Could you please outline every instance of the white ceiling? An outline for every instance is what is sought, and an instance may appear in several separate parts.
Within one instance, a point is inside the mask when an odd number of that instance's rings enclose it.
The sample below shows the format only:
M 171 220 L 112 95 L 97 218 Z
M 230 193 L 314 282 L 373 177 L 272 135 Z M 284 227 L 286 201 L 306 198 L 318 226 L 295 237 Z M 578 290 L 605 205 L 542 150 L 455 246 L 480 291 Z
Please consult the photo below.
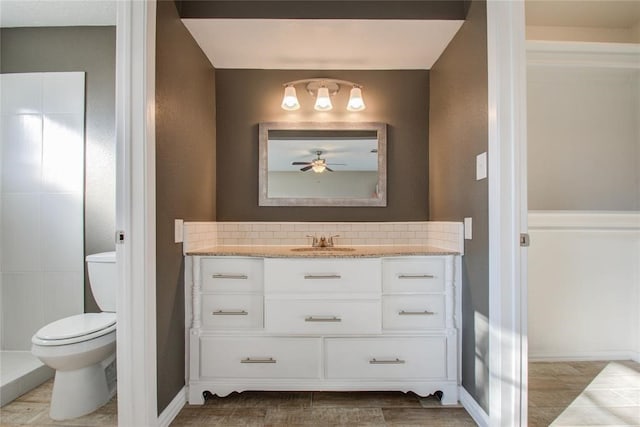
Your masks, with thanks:
M 309 162 L 317 158 L 316 151 L 322 151 L 320 158 L 325 159 L 331 169 L 335 171 L 375 171 L 378 167 L 378 154 L 370 151 L 378 148 L 378 139 L 348 139 L 342 140 L 334 138 L 330 139 L 290 139 L 284 140 L 270 139 L 268 143 L 269 147 L 268 165 L 270 171 L 296 171 L 305 166 L 291 165 L 292 162 Z M 342 165 L 331 165 L 338 163 Z
M 461 26 L 464 21 L 420 20 L 307 20 L 249 19 L 183 19 L 184 23 L 215 68 L 288 69 L 365 69 L 369 70 L 386 69 L 430 69 Z
M 103 26 L 116 24 L 116 0 L 0 0 L 0 27 L 27 27 L 50 26 Z

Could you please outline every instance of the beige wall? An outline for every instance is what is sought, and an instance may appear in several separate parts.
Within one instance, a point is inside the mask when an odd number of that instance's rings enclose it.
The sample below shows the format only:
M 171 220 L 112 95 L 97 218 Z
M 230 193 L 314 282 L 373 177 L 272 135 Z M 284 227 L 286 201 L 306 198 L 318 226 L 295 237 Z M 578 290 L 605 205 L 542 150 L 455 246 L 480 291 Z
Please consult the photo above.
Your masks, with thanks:
M 640 43 L 640 23 L 630 28 L 579 27 L 555 26 L 541 26 L 527 25 L 526 30 L 526 40 L 532 40 L 579 41 L 584 42 L 605 42 L 628 43 Z

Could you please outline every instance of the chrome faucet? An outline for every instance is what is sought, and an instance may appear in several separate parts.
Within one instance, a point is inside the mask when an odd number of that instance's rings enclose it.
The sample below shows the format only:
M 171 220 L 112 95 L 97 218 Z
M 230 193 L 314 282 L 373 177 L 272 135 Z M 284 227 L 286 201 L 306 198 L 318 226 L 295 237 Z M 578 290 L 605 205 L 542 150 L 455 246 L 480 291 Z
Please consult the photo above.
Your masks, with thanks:
M 323 234 L 319 239 L 314 235 L 308 235 L 305 237 L 309 237 L 312 238 L 312 247 L 322 247 L 320 248 L 333 247 L 334 245 L 334 238 L 337 237 L 341 237 L 338 235 L 332 235 L 327 239 Z

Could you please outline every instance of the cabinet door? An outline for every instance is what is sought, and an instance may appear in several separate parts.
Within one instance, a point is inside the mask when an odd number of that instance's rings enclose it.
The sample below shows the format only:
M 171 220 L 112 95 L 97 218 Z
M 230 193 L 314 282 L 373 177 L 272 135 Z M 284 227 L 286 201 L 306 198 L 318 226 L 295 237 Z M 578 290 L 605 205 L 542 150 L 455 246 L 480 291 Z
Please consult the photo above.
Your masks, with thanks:
M 265 290 L 267 294 L 286 293 L 304 294 L 369 293 L 379 293 L 381 288 L 380 259 L 347 259 L 323 258 L 321 259 L 265 259 Z
M 381 321 L 380 300 L 341 301 L 337 300 L 275 300 L 266 300 L 265 307 L 265 330 L 272 333 L 313 334 L 346 334 L 379 333 L 381 329 Z
M 263 286 L 263 259 L 236 258 L 221 257 L 219 258 L 202 258 L 201 262 L 202 290 L 206 292 L 228 292 L 232 293 L 245 292 L 262 292 Z
M 388 330 L 444 330 L 446 316 L 445 307 L 445 300 L 444 295 L 433 294 L 435 295 L 405 295 L 383 296 L 382 301 L 383 323 L 383 329 Z
M 326 354 L 326 371 L 328 379 L 445 379 L 447 374 L 446 337 L 442 336 L 428 337 L 393 338 L 382 337 L 368 338 L 331 338 L 325 340 Z
M 443 292 L 445 288 L 445 259 L 437 257 L 418 257 L 409 259 L 398 259 L 382 260 L 382 267 L 383 293 L 411 293 L 434 292 Z
M 320 378 L 321 339 L 317 338 L 233 337 L 201 337 L 200 342 L 200 373 L 202 377 L 229 378 Z
M 216 329 L 255 329 L 262 328 L 263 324 L 263 299 L 261 295 L 251 294 L 242 294 L 238 295 L 226 294 L 206 294 L 202 296 L 202 323 L 205 328 Z

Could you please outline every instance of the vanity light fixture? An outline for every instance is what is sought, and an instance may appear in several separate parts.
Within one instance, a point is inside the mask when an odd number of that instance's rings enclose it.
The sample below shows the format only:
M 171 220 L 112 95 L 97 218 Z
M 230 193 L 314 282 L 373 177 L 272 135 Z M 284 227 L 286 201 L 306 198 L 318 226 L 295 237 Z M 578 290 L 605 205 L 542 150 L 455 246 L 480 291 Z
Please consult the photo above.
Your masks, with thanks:
M 300 105 L 297 98 L 295 86 L 304 84 L 308 93 L 316 98 L 314 109 L 318 111 L 328 111 L 333 108 L 331 97 L 339 91 L 341 86 L 351 86 L 350 97 L 347 106 L 347 111 L 363 111 L 366 107 L 362 95 L 361 86 L 356 83 L 350 81 L 324 78 L 315 78 L 313 79 L 305 79 L 288 82 L 284 84 L 285 89 L 281 107 L 285 110 L 291 111 L 299 109 Z

